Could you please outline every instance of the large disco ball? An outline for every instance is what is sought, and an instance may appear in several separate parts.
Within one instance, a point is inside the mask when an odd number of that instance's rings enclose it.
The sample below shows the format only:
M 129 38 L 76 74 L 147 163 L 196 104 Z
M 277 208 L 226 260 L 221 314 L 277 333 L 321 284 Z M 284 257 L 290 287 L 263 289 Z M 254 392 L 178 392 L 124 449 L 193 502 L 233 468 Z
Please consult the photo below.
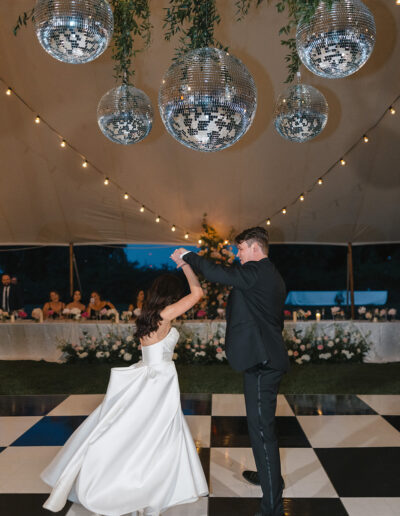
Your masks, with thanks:
M 361 0 L 335 0 L 330 10 L 325 1 L 320 1 L 315 14 L 309 22 L 300 22 L 297 28 L 296 39 L 297 50 L 304 65 L 312 72 L 317 75 L 328 78 L 340 78 L 348 76 L 359 70 L 365 63 L 371 55 L 375 43 L 376 33 L 375 20 L 370 10 L 365 6 Z
M 327 122 L 328 116 L 328 105 L 325 98 L 321 92 L 312 86 L 301 84 L 297 84 L 290 87 L 278 97 L 273 118 L 275 127 L 278 133 L 286 139 L 295 142 L 303 143 L 317 136 L 324 128 Z
M 136 143 L 144 139 L 149 133 L 152 127 L 153 117 L 153 109 L 149 97 L 142 91 L 130 85 L 125 84 L 112 89 L 103 96 L 98 105 L 97 112 L 97 117 L 99 126 L 104 135 L 113 142 L 126 145 Z
M 251 125 L 254 118 L 257 105 L 257 90 L 253 79 L 246 67 L 240 60 L 217 48 L 200 48 L 188 52 L 176 60 L 165 73 L 159 92 L 159 106 L 161 117 L 168 132 L 182 144 L 196 150 L 209 152 L 222 150 L 232 145 L 244 135 Z
M 113 14 L 110 6 L 106 0 L 37 0 L 34 13 L 36 34 L 41 45 L 51 56 L 60 61 L 75 64 L 86 63 L 95 59 L 105 51 L 111 39 L 113 32 Z

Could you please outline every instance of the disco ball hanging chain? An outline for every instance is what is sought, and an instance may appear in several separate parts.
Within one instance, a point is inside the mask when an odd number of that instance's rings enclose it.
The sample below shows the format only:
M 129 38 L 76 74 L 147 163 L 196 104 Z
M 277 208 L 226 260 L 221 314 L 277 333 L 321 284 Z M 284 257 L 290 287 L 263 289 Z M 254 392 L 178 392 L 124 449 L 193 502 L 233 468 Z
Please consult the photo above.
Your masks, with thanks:
M 207 0 L 200 2 L 193 0 L 171 0 L 171 7 L 167 10 L 164 22 L 167 28 L 166 39 L 168 40 L 177 33 L 181 32 L 180 43 L 176 58 L 163 77 L 159 92 L 159 108 L 162 120 L 168 132 L 180 143 L 194 150 L 209 152 L 223 150 L 237 142 L 247 131 L 253 122 L 257 105 L 257 92 L 254 80 L 244 64 L 237 58 L 229 54 L 222 44 L 214 39 L 214 27 L 221 21 L 216 9 L 215 0 Z M 188 28 L 182 26 L 186 21 Z

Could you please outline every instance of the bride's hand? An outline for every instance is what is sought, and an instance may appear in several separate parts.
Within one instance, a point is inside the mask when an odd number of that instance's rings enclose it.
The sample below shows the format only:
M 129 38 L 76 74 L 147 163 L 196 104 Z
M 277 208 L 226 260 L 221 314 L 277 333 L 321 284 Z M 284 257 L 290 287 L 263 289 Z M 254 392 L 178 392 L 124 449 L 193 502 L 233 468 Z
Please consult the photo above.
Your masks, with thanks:
M 177 268 L 179 268 L 186 263 L 181 257 L 181 253 L 179 249 L 178 249 L 174 251 L 175 252 L 171 255 L 171 259 L 177 264 Z

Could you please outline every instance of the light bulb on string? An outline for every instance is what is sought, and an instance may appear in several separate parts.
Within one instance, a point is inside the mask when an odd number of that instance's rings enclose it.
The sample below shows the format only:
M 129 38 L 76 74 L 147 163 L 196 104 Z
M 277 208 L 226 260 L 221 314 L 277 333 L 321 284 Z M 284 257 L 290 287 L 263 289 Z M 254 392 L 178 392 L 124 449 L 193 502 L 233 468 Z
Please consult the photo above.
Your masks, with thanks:
M 41 120 L 39 115 L 37 115 L 35 119 L 35 123 L 37 124 L 40 124 Z
M 184 238 L 187 239 L 189 238 L 189 233 L 185 233 L 185 234 Z
M 177 231 L 176 230 L 176 229 L 175 225 L 172 225 L 171 230 L 173 232 Z
M 344 158 L 341 158 L 340 163 L 343 167 L 344 166 L 346 165 L 346 162 Z
M 157 216 L 155 220 L 156 223 L 159 223 L 161 219 L 160 216 Z
M 364 135 L 363 138 L 364 143 L 368 143 L 369 141 L 369 137 L 366 135 Z
M 66 146 L 66 141 L 63 139 L 60 143 L 60 147 L 63 148 L 67 147 Z
M 87 160 L 85 159 L 82 163 L 82 167 L 85 168 L 87 168 L 88 164 Z
M 229 243 L 229 241 L 228 240 L 224 240 L 224 245 L 228 245 Z
M 396 112 L 396 111 L 394 107 L 392 105 L 389 109 L 389 111 L 393 116 Z
M 123 196 L 125 200 L 128 200 L 129 198 L 129 196 L 127 192 L 125 192 L 124 196 Z
M 109 179 L 107 176 L 104 180 L 104 185 L 107 185 L 105 186 L 109 185 Z
M 140 212 L 143 213 L 145 210 L 145 208 L 143 204 L 140 208 Z
M 299 199 L 302 203 L 305 199 L 305 198 L 304 194 L 301 194 L 299 197 Z
M 281 211 L 282 214 L 286 214 L 287 213 L 287 209 L 284 207 Z
M 271 219 L 269 218 L 267 218 L 266 223 L 266 225 L 270 226 L 271 224 Z
M 322 185 L 323 183 L 323 179 L 321 178 L 319 178 L 317 182 L 318 185 Z
M 198 242 L 199 245 L 202 245 L 203 242 L 202 239 L 199 239 Z
M 12 93 L 12 89 L 10 88 L 9 87 L 6 91 L 6 95 L 10 96 Z

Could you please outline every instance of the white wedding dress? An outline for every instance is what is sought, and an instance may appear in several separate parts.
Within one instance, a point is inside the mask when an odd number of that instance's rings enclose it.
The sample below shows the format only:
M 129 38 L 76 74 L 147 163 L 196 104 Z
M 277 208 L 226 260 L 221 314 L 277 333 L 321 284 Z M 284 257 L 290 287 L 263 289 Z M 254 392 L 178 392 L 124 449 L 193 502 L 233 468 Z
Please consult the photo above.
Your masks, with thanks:
M 167 336 L 159 342 L 142 348 L 142 361 L 129 367 L 112 367 L 105 399 L 71 436 L 53 460 L 41 474 L 42 480 L 54 488 L 42 507 L 54 512 L 61 510 L 68 499 L 83 506 L 91 514 L 109 516 L 131 515 L 142 511 L 147 515 L 156 515 L 175 505 L 192 502 L 208 494 L 207 484 L 195 446 L 181 409 L 178 379 L 172 356 L 180 334 L 172 327 Z

